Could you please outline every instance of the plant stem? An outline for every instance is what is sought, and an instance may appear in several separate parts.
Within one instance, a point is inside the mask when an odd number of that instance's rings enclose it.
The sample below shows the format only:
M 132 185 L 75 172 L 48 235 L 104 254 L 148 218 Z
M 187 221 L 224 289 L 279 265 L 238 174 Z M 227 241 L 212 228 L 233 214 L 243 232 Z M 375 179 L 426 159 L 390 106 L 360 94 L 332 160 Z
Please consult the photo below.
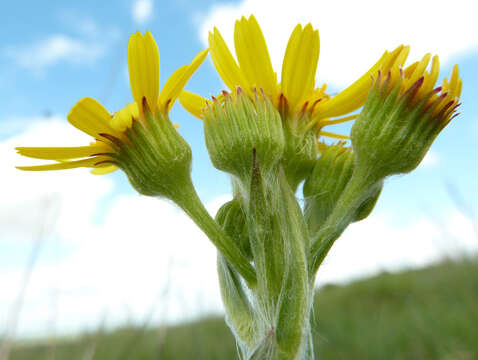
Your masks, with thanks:
M 241 252 L 237 246 L 210 215 L 199 198 L 190 180 L 182 189 L 181 193 L 176 193 L 173 200 L 201 229 L 205 234 L 213 243 L 219 251 L 245 280 L 249 287 L 254 287 L 257 281 L 256 272 L 248 260 Z
M 369 196 L 378 182 L 375 177 L 371 177 L 367 170 L 358 166 L 355 170 L 350 180 L 332 212 L 323 225 L 312 243 L 310 255 L 311 256 L 310 267 L 310 275 L 313 279 L 320 266 L 336 239 L 340 236 L 350 223 L 354 221 L 357 210 Z

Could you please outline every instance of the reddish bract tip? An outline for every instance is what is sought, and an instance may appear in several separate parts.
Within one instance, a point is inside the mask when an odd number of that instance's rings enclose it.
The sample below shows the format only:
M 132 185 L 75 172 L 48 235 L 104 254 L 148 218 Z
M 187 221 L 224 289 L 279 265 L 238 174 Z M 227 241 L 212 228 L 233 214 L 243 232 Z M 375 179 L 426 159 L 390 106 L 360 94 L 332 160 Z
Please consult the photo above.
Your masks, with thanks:
M 284 115 L 287 113 L 288 107 L 288 102 L 284 94 L 281 94 L 279 98 L 279 110 L 282 115 Z
M 301 111 L 301 112 L 305 112 L 307 109 L 309 103 L 307 100 L 303 105 Z
M 99 133 L 99 135 L 107 140 L 111 143 L 117 146 L 121 146 L 122 145 L 122 141 L 118 138 L 110 134 L 106 133 Z
M 151 113 L 151 110 L 147 102 L 147 100 L 145 96 L 143 96 L 141 100 L 141 105 L 144 113 Z M 168 101 L 166 105 L 169 105 Z M 167 110 L 167 107 L 166 108 Z
M 102 152 L 98 153 L 92 154 L 88 157 L 103 156 L 112 156 L 116 155 L 113 153 L 105 152 Z
M 416 95 L 421 86 L 423 85 L 424 81 L 424 76 L 421 76 L 416 82 L 412 84 L 408 90 L 407 89 L 404 95 L 406 96 L 410 96 L 412 98 Z
M 322 101 L 323 98 L 320 98 L 318 99 L 313 102 L 311 107 L 310 108 L 311 113 L 313 111 L 314 111 L 315 108 L 318 103 Z
M 118 166 L 118 163 L 112 160 L 102 160 L 104 161 L 99 161 L 101 162 L 94 163 L 94 166 L 97 166 L 103 164 L 108 164 Z

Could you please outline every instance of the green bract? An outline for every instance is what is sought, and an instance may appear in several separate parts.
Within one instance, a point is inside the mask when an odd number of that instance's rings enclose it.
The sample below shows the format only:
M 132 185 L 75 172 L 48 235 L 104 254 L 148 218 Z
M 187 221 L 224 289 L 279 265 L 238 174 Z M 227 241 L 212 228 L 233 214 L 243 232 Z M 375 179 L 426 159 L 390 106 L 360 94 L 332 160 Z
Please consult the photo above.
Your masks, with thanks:
M 204 126 L 206 143 L 212 162 L 216 168 L 234 175 L 241 180 L 247 179 L 251 175 L 254 150 L 264 172 L 269 172 L 282 158 L 285 145 L 280 116 L 268 97 L 261 94 L 256 94 L 255 101 L 251 100 L 239 87 L 234 95 L 224 92 L 222 103 L 216 99 L 205 111 Z

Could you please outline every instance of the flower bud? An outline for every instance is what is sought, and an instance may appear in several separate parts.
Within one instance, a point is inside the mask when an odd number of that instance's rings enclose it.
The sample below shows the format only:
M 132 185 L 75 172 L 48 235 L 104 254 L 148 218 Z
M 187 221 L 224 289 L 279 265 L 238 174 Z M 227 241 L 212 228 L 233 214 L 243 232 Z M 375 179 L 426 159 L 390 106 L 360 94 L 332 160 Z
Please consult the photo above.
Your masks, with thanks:
M 433 89 L 438 73 L 438 58 L 434 57 L 431 72 L 422 74 L 429 60 L 428 55 L 419 63 L 415 63 L 403 71 L 393 71 L 384 76 L 379 73 L 365 103 L 363 110 L 352 128 L 351 135 L 353 148 L 357 158 L 356 165 L 364 168 L 364 172 L 368 172 L 372 178 L 380 179 L 393 174 L 408 173 L 417 167 L 427 152 L 434 140 L 444 127 L 454 118 L 461 90 L 461 80 L 458 76 L 458 67 L 454 68 L 449 83 L 445 78 L 443 86 Z
M 251 246 L 250 245 L 246 220 L 246 215 L 243 210 L 240 203 L 237 199 L 234 199 L 229 202 L 225 203 L 218 211 L 216 215 L 216 220 L 224 229 L 227 234 L 232 237 L 235 242 L 246 257 L 250 260 L 252 260 Z
M 247 295 L 245 285 L 235 270 L 225 258 L 220 254 L 218 254 L 217 261 L 217 266 L 221 295 L 226 311 L 226 322 L 234 333 L 239 342 L 238 346 L 246 348 L 253 346 L 257 342 L 256 335 L 256 323 L 253 314 L 253 309 Z M 241 251 L 249 254 L 247 259 L 252 260 L 251 250 L 248 238 L 245 216 L 238 200 L 234 199 L 229 202 L 225 203 L 218 211 L 216 215 L 216 221 L 233 240 L 238 244 Z
M 145 101 L 143 101 L 144 117 L 142 122 L 132 116 L 131 126 L 124 131 L 123 140 L 108 134 L 101 134 L 110 144 L 114 151 L 110 156 L 113 163 L 124 171 L 133 187 L 141 194 L 149 196 L 161 196 L 174 200 L 178 198 L 177 193 L 183 190 L 185 184 L 189 184 L 192 158 L 190 147 L 177 131 L 166 113 L 160 112 L 152 113 Z
M 323 151 L 321 155 L 317 160 L 312 173 L 306 180 L 304 184 L 304 190 L 305 206 L 304 213 L 309 229 L 312 234 L 316 233 L 324 223 L 333 210 L 340 198 L 351 178 L 354 170 L 354 154 L 351 149 L 343 146 L 343 142 L 338 144 L 326 147 Z M 378 198 L 382 188 L 382 182 L 380 182 L 373 191 L 369 193 L 363 203 L 356 211 L 355 217 L 352 217 L 352 222 L 359 221 L 367 217 L 372 210 Z
M 295 191 L 300 183 L 309 175 L 313 168 L 318 155 L 317 146 L 317 132 L 306 125 L 310 124 L 311 111 L 307 109 L 307 103 L 304 107 L 303 110 L 295 114 L 288 111 L 287 100 L 282 96 L 281 103 L 284 131 L 286 142 L 286 147 L 284 153 L 283 164 L 285 173 L 291 188 Z
M 217 99 L 205 109 L 204 124 L 206 143 L 211 160 L 215 167 L 238 177 L 242 180 L 247 179 L 251 174 L 253 158 L 253 150 L 254 148 L 263 173 L 268 173 L 282 158 L 285 144 L 280 115 L 266 95 L 256 93 L 255 100 L 251 100 L 239 87 L 236 94 L 223 93 L 222 102 Z

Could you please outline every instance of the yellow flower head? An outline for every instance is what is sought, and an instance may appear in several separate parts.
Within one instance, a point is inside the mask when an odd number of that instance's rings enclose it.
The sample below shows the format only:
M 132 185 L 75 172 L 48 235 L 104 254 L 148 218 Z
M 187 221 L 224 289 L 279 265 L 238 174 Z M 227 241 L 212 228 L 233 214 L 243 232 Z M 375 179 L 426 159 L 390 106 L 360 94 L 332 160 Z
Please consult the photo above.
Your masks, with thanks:
M 450 80 L 444 79 L 441 87 L 435 87 L 439 73 L 439 61 L 438 57 L 427 54 L 420 60 L 403 69 L 398 66 L 392 66 L 388 73 L 378 72 L 375 80 L 362 111 L 351 130 L 352 145 L 356 158 L 357 171 L 370 174 L 369 178 L 382 179 L 390 175 L 407 173 L 415 169 L 423 159 L 435 139 L 455 115 L 458 105 L 462 85 L 457 66 L 453 68 Z M 431 61 L 430 71 L 427 69 Z
M 362 106 L 371 85 L 371 76 L 381 69 L 386 73 L 394 65 L 402 66 L 409 52 L 409 47 L 401 46 L 391 52 L 385 52 L 376 64 L 358 80 L 345 90 L 333 97 L 326 94 L 326 84 L 316 88 L 315 80 L 320 48 L 319 32 L 309 23 L 304 27 L 300 24 L 295 27 L 288 42 L 283 61 L 280 84 L 273 69 L 269 54 L 263 34 L 254 16 L 252 15 L 247 19 L 243 17 L 235 23 L 234 41 L 237 63 L 216 27 L 209 35 L 209 44 L 211 57 L 218 73 L 233 94 L 239 86 L 254 100 L 255 90 L 259 89 L 271 98 L 272 102 L 280 111 L 282 116 L 293 122 L 307 114 L 305 127 L 314 128 L 321 134 L 332 137 L 347 138 L 343 136 L 320 131 L 325 126 L 354 119 L 357 116 L 349 116 L 339 119 L 330 120 L 330 118 L 348 114 Z M 181 104 L 196 117 L 203 118 L 207 100 L 187 91 L 183 91 L 180 97 Z
M 394 66 L 390 70 L 388 74 L 379 74 L 376 86 L 381 87 L 383 91 L 389 91 L 394 88 L 398 87 L 398 91 L 402 94 L 406 94 L 411 98 L 408 100 L 411 105 L 424 101 L 426 102 L 423 111 L 431 111 L 431 117 L 437 119 L 443 127 L 451 120 L 459 104 L 462 86 L 462 80 L 459 76 L 459 70 L 457 65 L 454 66 L 449 80 L 444 78 L 441 86 L 435 88 L 439 73 L 440 68 L 438 55 L 432 57 L 429 52 L 419 61 L 415 62 L 404 69 Z M 430 70 L 427 70 L 431 61 L 431 65 Z
M 56 163 L 36 166 L 17 167 L 20 169 L 36 171 L 68 169 L 80 167 L 88 167 L 93 168 L 92 173 L 99 174 L 105 174 L 116 170 L 118 165 L 117 150 L 118 144 L 135 144 L 131 137 L 134 126 L 139 127 L 146 132 L 155 133 L 160 126 L 159 122 L 169 122 L 167 115 L 172 106 L 189 79 L 204 60 L 207 55 L 208 50 L 201 51 L 190 63 L 177 69 L 166 82 L 159 93 L 159 53 L 157 45 L 151 33 L 147 31 L 144 36 L 139 32 L 131 35 L 128 47 L 128 65 L 131 89 L 134 101 L 113 115 L 94 99 L 87 97 L 80 100 L 70 111 L 67 118 L 72 125 L 94 138 L 95 142 L 83 147 L 20 147 L 16 148 L 19 154 L 33 158 L 58 161 Z

